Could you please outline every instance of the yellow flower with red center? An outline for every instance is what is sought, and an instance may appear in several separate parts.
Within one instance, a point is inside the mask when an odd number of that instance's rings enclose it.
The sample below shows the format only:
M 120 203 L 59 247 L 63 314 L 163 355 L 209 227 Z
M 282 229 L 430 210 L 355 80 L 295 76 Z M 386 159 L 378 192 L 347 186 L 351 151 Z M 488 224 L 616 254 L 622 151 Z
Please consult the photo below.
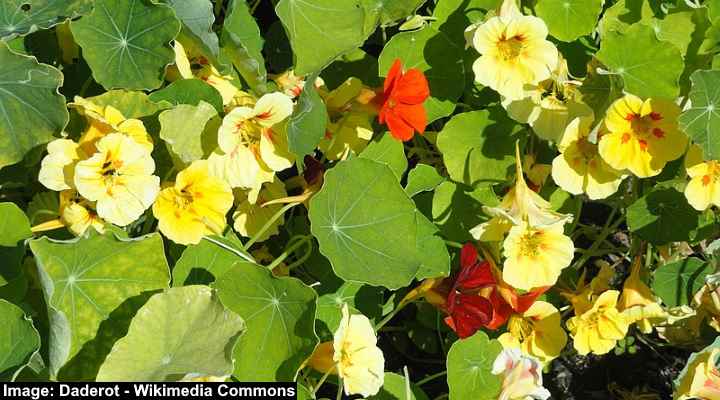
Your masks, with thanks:
M 561 317 L 557 308 L 551 304 L 543 301 L 535 301 L 525 313 L 512 315 L 507 323 L 508 331 L 498 338 L 505 348 L 520 348 L 524 354 L 536 357 L 543 365 L 560 355 L 567 342 L 567 336 L 561 325 Z
M 186 79 L 199 78 L 215 88 L 220 93 L 223 100 L 223 104 L 229 104 L 240 90 L 231 82 L 235 79 L 229 75 L 222 75 L 196 47 L 188 45 L 186 46 L 176 39 L 174 43 L 175 59 L 175 70 L 168 71 L 168 78 L 170 81 L 182 78 Z
M 78 160 L 85 158 L 85 156 L 77 143 L 68 139 L 56 139 L 47 144 L 48 155 L 43 158 L 38 178 L 39 182 L 48 188 L 55 191 L 60 191 L 74 188 L 73 178 L 74 174 L 74 167 Z
M 558 51 L 552 43 L 547 40 L 548 30 L 543 20 L 533 16 L 522 15 L 514 0 L 505 0 L 499 14 L 490 18 L 476 29 L 473 36 L 473 47 L 482 55 L 472 64 L 476 81 L 495 90 L 505 98 L 515 100 L 524 98 L 524 85 L 535 85 L 549 78 L 558 63 Z
M 711 348 L 702 351 L 690 359 L 681 376 L 674 398 L 678 400 L 696 399 L 703 400 L 715 400 L 720 398 L 720 371 L 717 366 L 720 365 L 720 349 L 716 348 Z
M 533 357 L 521 353 L 519 349 L 513 348 L 509 349 L 504 349 L 496 358 L 493 363 L 492 374 L 497 375 L 501 375 L 503 379 L 501 392 L 498 397 L 499 400 L 545 400 L 549 398 L 551 394 L 548 390 L 543 387 L 542 372 L 542 367 L 539 361 Z
M 603 159 L 612 167 L 618 170 L 628 170 L 638 177 L 651 177 L 659 174 L 667 162 L 677 159 L 685 153 L 687 142 L 687 136 L 678 129 L 677 120 L 680 110 L 678 106 L 671 102 L 662 100 L 652 99 L 643 100 L 636 96 L 629 94 L 617 100 L 610 106 L 604 121 L 609 132 L 599 139 L 599 152 Z
M 273 182 L 264 184 L 255 203 L 250 202 L 246 193 L 240 193 L 236 196 L 239 201 L 237 206 L 233 214 L 234 224 L 234 229 L 244 237 L 254 237 L 267 222 L 283 207 L 283 203 L 278 203 L 267 205 L 263 204 L 269 201 L 286 197 L 287 195 L 283 182 L 276 178 Z M 284 223 L 284 217 L 277 218 L 264 233 L 255 240 L 261 242 L 267 240 L 271 236 L 279 233 L 279 227 Z
M 624 338 L 628 332 L 629 323 L 626 318 L 617 308 L 617 301 L 620 293 L 615 290 L 608 290 L 600 295 L 595 301 L 592 308 L 579 315 L 573 317 L 568 320 L 567 325 L 574 340 L 573 345 L 580 355 L 585 355 L 591 352 L 599 355 L 609 353 L 615 346 L 617 341 Z
M 686 156 L 685 163 L 686 170 L 691 180 L 685 188 L 685 196 L 691 206 L 700 211 L 707 210 L 711 205 L 720 206 L 720 166 L 720 162 L 713 160 L 704 161 L 701 148 L 693 144 L 689 149 Z
M 120 226 L 125 226 L 133 222 L 148 208 L 152 205 L 159 191 L 159 178 L 153 175 L 155 164 L 151 156 L 151 150 L 135 141 L 128 136 L 118 133 L 112 133 L 101 138 L 96 144 L 97 152 L 87 159 L 79 162 L 75 169 L 74 182 L 79 194 L 89 201 L 96 202 L 97 213 L 102 219 Z
M 88 228 L 92 227 L 96 231 L 102 235 L 105 231 L 104 227 L 105 223 L 98 215 L 93 204 L 79 196 L 75 190 L 65 190 L 60 193 L 59 211 L 61 222 L 65 225 L 70 232 L 77 236 L 84 234 Z
M 597 144 L 591 142 L 589 137 L 593 120 L 592 116 L 574 119 L 567 127 L 558 148 L 561 153 L 552 162 L 552 177 L 556 184 L 569 193 L 576 195 L 586 193 L 590 199 L 604 199 L 617 191 L 623 178 L 622 173 L 616 170 L 606 163 L 600 155 Z
M 221 234 L 226 224 L 225 215 L 233 205 L 233 196 L 232 191 L 227 183 L 211 175 L 207 160 L 197 160 L 177 175 L 175 184 L 162 190 L 153 206 L 153 213 L 158 220 L 159 230 L 170 239 L 179 244 L 197 244 L 205 235 L 216 234 Z

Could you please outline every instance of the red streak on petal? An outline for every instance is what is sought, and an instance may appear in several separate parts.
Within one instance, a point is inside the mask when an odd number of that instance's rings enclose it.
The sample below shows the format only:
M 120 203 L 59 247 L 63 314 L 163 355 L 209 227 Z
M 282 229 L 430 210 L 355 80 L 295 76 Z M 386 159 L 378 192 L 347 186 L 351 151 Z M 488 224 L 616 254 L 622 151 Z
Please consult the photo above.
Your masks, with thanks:
M 654 128 L 652 132 L 654 136 L 658 138 L 662 138 L 665 136 L 665 132 L 662 129 L 658 128 Z
M 651 112 L 649 115 L 651 119 L 657 121 L 662 119 L 663 118 L 661 114 L 656 112 Z
M 634 120 L 636 118 L 636 114 L 631 113 L 627 113 L 625 117 L 625 120 L 630 121 Z
M 621 139 L 622 144 L 625 144 L 629 142 L 631 138 L 631 135 L 628 133 L 624 133 Z
M 710 184 L 711 180 L 711 179 L 710 175 L 704 175 L 702 178 L 702 182 L 703 186 L 708 186 Z
M 641 150 L 646 151 L 647 151 L 648 144 L 646 140 L 641 139 L 637 142 L 639 142 L 639 147 L 640 145 Z

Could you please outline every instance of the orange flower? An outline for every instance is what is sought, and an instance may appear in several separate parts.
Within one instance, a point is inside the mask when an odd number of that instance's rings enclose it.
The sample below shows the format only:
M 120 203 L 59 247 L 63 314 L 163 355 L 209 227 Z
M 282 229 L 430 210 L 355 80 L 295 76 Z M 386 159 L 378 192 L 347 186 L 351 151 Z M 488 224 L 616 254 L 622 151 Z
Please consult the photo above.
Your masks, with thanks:
M 393 137 L 399 140 L 408 141 L 413 137 L 415 131 L 424 133 L 427 123 L 427 116 L 423 104 L 429 95 L 429 88 L 428 83 L 424 75 L 420 70 L 413 68 L 403 72 L 401 61 L 397 58 L 393 64 L 384 83 L 383 94 L 379 99 L 381 104 L 379 115 L 379 122 L 387 124 Z

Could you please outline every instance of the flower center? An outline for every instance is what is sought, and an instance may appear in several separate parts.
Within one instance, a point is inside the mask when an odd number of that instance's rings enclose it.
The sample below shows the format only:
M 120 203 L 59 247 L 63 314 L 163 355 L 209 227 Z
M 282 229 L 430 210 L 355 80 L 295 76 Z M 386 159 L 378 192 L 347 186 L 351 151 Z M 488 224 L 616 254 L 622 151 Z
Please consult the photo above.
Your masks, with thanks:
M 193 203 L 194 199 L 193 195 L 186 187 L 180 190 L 176 190 L 176 194 L 174 197 L 174 204 L 177 209 L 185 210 Z
M 502 58 L 506 61 L 514 60 L 519 56 L 524 48 L 524 39 L 521 35 L 517 35 L 510 38 L 502 37 L 497 43 L 497 47 Z
M 543 232 L 539 230 L 530 229 L 525 233 L 524 233 L 520 239 L 520 255 L 528 257 L 533 257 L 537 256 L 539 252 L 543 247 Z
M 512 316 L 508 323 L 508 328 L 512 335 L 522 342 L 527 338 L 533 333 L 533 325 L 531 321 L 520 316 Z
M 258 124 L 251 119 L 241 121 L 236 124 L 234 133 L 239 135 L 240 143 L 247 147 L 259 143 L 262 132 L 262 130 Z

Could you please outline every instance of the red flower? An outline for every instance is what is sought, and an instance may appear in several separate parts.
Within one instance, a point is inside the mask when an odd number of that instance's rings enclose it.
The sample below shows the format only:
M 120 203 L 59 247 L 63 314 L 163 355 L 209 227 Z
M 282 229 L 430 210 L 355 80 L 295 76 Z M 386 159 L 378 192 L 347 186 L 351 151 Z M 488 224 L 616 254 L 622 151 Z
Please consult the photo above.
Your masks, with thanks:
M 429 95 L 429 86 L 424 74 L 418 69 L 412 68 L 403 73 L 401 61 L 397 58 L 390 69 L 384 82 L 383 93 L 379 100 L 382 104 L 379 113 L 379 122 L 387 124 L 393 137 L 399 140 L 406 141 L 412 139 L 414 132 L 424 133 L 427 123 L 427 116 L 423 103 Z

